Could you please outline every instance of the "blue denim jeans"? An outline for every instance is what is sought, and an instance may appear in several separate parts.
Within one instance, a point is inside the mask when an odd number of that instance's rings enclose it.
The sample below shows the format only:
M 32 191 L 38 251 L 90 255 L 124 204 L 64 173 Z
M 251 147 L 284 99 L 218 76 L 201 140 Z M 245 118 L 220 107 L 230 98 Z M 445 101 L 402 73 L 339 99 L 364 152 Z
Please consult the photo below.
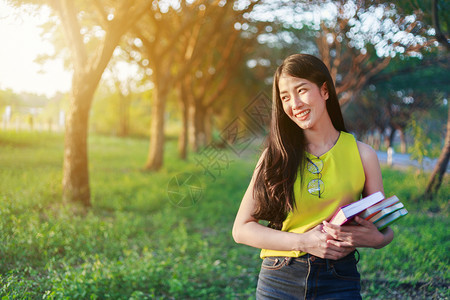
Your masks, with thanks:
M 256 299 L 357 299 L 361 299 L 360 290 L 360 275 L 357 269 L 357 262 L 354 252 L 343 258 L 338 260 L 322 259 L 309 254 L 297 258 L 285 257 L 267 257 L 263 260 L 259 276 L 256 294 Z

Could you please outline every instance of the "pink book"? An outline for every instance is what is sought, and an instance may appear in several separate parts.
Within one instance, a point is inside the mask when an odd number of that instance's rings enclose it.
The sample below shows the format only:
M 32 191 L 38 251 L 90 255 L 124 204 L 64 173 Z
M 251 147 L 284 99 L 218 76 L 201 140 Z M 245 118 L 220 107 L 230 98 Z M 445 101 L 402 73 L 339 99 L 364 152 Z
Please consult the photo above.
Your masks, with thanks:
M 346 223 L 352 219 L 357 215 L 372 205 L 376 204 L 384 199 L 384 194 L 379 191 L 364 198 L 352 203 L 345 206 L 340 207 L 336 212 L 332 218 L 330 222 L 331 224 L 342 225 Z

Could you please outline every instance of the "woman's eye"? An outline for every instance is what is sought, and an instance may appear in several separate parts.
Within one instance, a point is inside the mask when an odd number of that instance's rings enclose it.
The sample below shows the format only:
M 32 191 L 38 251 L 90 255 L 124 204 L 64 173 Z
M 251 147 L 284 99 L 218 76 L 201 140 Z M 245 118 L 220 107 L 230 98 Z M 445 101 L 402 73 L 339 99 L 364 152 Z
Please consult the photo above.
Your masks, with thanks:
M 299 89 L 298 92 L 299 94 L 305 92 L 305 89 Z
M 285 102 L 289 100 L 289 97 L 287 96 L 283 96 L 282 95 L 281 100 Z

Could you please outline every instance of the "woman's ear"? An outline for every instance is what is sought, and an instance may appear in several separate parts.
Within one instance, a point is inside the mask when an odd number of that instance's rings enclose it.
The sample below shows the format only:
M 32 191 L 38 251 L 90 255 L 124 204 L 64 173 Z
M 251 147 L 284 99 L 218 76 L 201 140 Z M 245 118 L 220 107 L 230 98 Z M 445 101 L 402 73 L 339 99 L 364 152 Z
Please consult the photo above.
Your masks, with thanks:
M 328 88 L 327 86 L 327 82 L 324 82 L 321 88 L 321 92 L 323 97 L 325 97 L 325 100 L 328 100 L 329 96 Z

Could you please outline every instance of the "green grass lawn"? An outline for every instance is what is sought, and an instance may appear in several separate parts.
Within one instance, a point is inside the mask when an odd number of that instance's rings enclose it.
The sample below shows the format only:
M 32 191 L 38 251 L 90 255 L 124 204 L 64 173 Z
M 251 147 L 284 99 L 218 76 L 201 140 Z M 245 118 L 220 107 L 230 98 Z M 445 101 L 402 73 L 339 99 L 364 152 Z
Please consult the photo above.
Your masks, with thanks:
M 61 191 L 63 136 L 45 133 L 30 133 L 0 132 L 0 295 L 5 299 L 108 299 L 242 299 L 253 298 L 260 262 L 258 250 L 234 243 L 231 236 L 231 227 L 241 199 L 250 179 L 257 158 L 256 151 L 241 157 L 230 151 L 220 150 L 221 171 L 212 166 L 213 178 L 197 163 L 206 159 L 207 153 L 192 155 L 187 162 L 176 158 L 176 144 L 172 140 L 167 144 L 164 169 L 156 173 L 142 171 L 148 148 L 148 140 L 92 136 L 89 140 L 90 176 L 93 207 L 87 212 L 74 205 L 61 205 Z M 383 169 L 386 195 L 397 194 L 410 211 L 409 215 L 393 226 L 396 236 L 390 245 L 380 250 L 362 249 L 359 266 L 363 279 L 363 294 L 365 299 L 445 299 L 449 297 L 449 225 L 448 218 L 450 191 L 448 175 L 437 199 L 431 203 L 422 203 L 416 200 L 426 182 L 427 177 L 408 172 Z M 188 194 L 195 202 L 179 202 L 167 192 L 174 192 L 174 178 L 181 173 L 193 175 L 197 194 Z

